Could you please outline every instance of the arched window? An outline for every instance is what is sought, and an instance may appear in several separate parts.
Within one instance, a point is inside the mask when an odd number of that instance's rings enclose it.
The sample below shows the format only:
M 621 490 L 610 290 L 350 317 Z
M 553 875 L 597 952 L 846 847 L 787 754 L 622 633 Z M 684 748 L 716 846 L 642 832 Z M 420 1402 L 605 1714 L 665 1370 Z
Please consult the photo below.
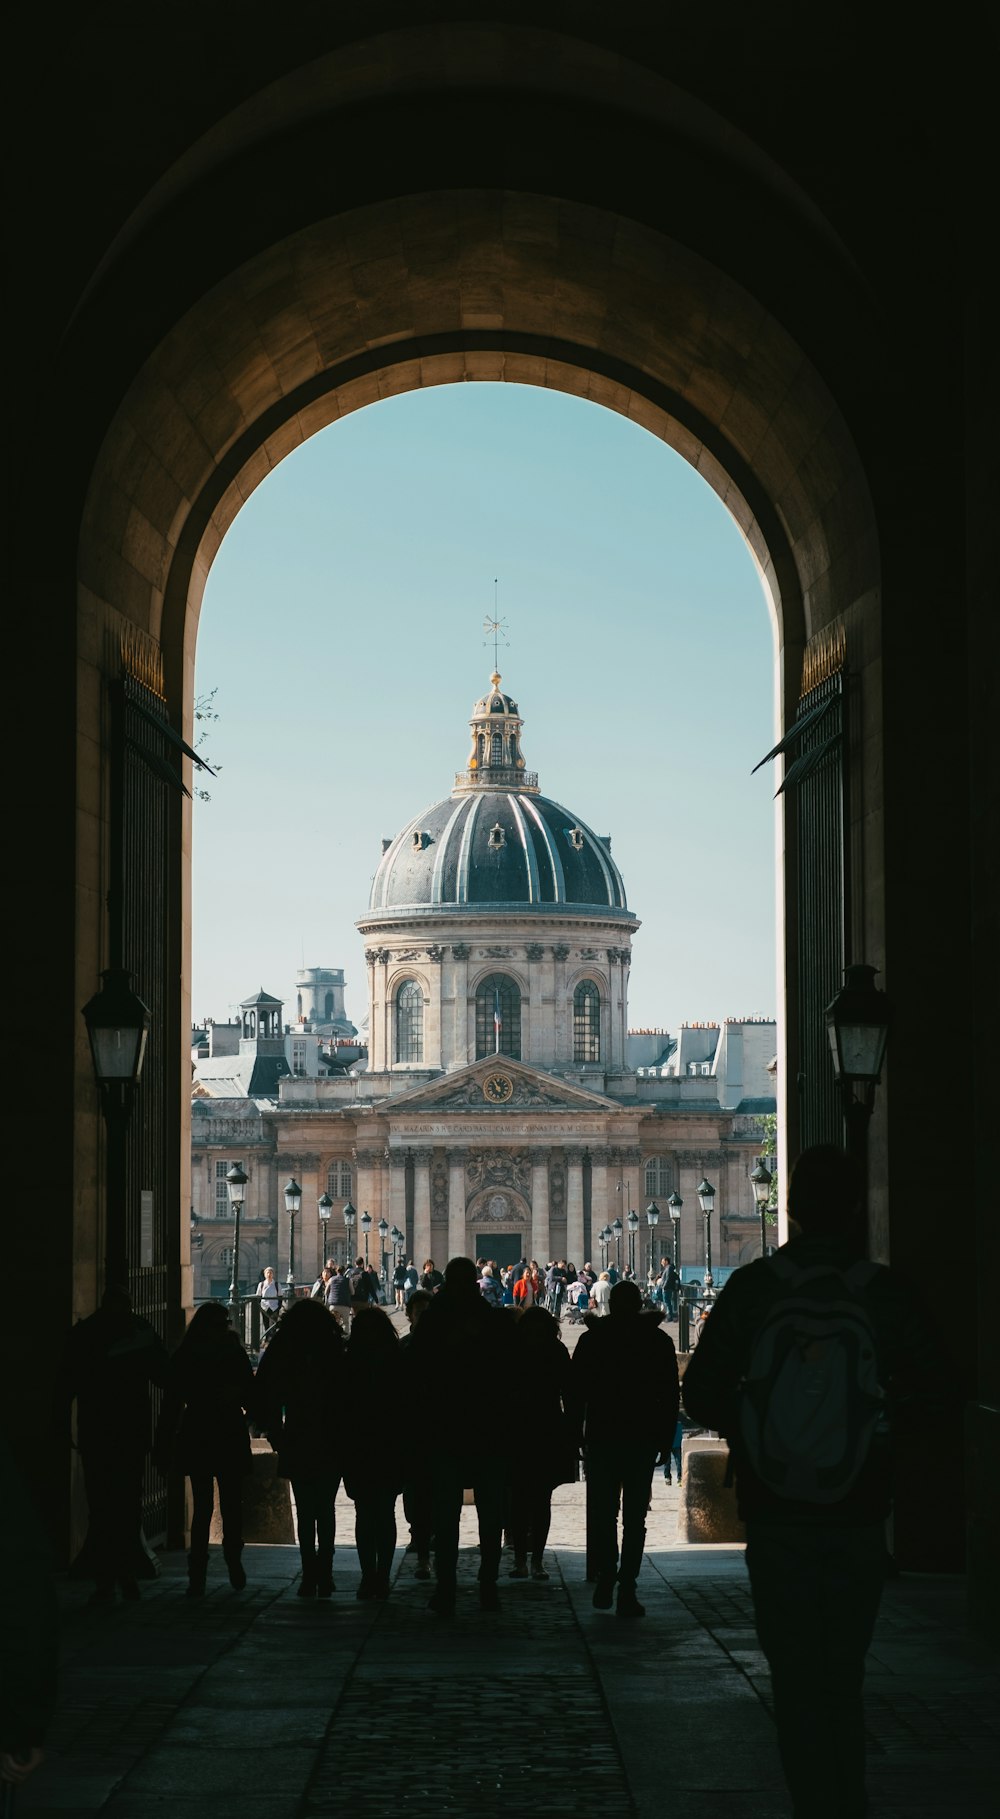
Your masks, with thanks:
M 573 1003 L 573 1058 L 575 1062 L 599 1062 L 601 1058 L 600 1033 L 600 997 L 597 985 L 592 980 L 584 980 L 575 988 Z
M 407 980 L 400 985 L 396 994 L 396 1062 L 419 1063 L 423 1061 L 423 995 L 420 985 L 414 980 Z
M 648 1160 L 645 1167 L 645 1193 L 648 1198 L 654 1200 L 668 1197 L 673 1187 L 672 1165 L 665 1157 L 653 1157 Z
M 478 1060 L 496 1052 L 515 1059 L 521 1058 L 521 1002 L 519 989 L 514 980 L 503 974 L 492 974 L 481 980 L 476 993 L 476 1056 Z

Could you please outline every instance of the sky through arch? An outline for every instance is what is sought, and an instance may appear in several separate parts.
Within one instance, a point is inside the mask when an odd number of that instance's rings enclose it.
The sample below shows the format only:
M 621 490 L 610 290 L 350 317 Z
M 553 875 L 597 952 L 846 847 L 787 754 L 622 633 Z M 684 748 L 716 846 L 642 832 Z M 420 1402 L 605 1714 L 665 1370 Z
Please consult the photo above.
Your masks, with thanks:
M 494 665 L 486 618 L 501 618 L 499 668 L 524 717 L 523 751 L 544 792 L 607 835 L 641 926 L 634 945 L 629 1022 L 639 1027 L 776 1012 L 773 780 L 751 769 L 773 742 L 774 638 L 762 584 L 742 536 L 716 495 L 679 456 L 647 431 L 596 404 L 555 391 L 508 384 L 464 384 L 414 391 L 356 411 L 297 449 L 258 487 L 229 530 L 207 581 L 198 636 L 195 689 L 218 713 L 202 752 L 221 771 L 193 812 L 193 1016 L 221 1019 L 261 985 L 294 1011 L 294 975 L 300 965 L 344 967 L 347 1013 L 360 1023 L 367 1003 L 363 947 L 353 922 L 365 910 L 383 839 L 445 794 L 468 754 L 468 716 Z

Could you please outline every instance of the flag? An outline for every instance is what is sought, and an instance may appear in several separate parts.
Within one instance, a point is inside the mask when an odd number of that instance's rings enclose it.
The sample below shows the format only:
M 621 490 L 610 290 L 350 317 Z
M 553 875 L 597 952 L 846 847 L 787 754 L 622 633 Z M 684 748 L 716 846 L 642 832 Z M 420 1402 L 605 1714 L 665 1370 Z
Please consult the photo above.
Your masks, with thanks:
M 494 995 L 494 1020 L 495 1042 L 495 1052 L 500 1053 L 500 1044 L 502 1023 L 501 1002 L 499 988 L 495 986 Z

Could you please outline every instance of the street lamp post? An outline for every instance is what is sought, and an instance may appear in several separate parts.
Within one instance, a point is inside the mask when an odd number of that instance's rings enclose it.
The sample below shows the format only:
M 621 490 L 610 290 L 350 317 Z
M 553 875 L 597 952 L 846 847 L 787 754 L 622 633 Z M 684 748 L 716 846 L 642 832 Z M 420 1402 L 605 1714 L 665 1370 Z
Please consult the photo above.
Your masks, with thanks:
M 646 1216 L 648 1231 L 648 1249 L 647 1282 L 653 1277 L 653 1268 L 655 1233 L 660 1217 L 659 1207 L 652 1200 L 646 1208 Z
M 616 1243 L 616 1265 L 617 1271 L 620 1277 L 621 1271 L 621 1241 L 624 1228 L 623 1223 L 620 1217 L 616 1217 L 615 1221 L 612 1224 L 611 1231 Z
M 387 1221 L 383 1217 L 378 1221 L 377 1229 L 380 1245 L 380 1276 L 386 1301 L 388 1303 L 388 1268 L 385 1241 L 390 1229 Z
M 319 1232 L 319 1269 L 317 1273 L 321 1273 L 327 1259 L 328 1249 L 328 1229 L 334 1203 L 328 1192 L 324 1192 L 319 1198 L 318 1202 Z
M 102 971 L 102 988 L 83 1008 L 96 1078 L 99 1086 L 107 1137 L 107 1177 L 105 1231 L 105 1287 L 127 1284 L 129 1272 L 126 1211 L 126 1135 L 136 1088 L 142 1069 L 150 1023 L 150 1011 L 132 989 L 130 971 L 117 967 Z
M 357 1217 L 356 1210 L 352 1202 L 348 1200 L 343 1209 L 343 1217 L 346 1230 L 349 1255 L 349 1261 L 353 1261 L 353 1231 Z
M 373 1222 L 369 1212 L 366 1210 L 361 1214 L 360 1225 L 364 1237 L 365 1257 L 365 1267 L 368 1268 L 369 1262 L 369 1235 L 371 1231 Z
M 286 1301 L 290 1304 L 294 1298 L 295 1289 L 294 1246 L 295 1218 L 301 1207 L 302 1190 L 293 1176 L 285 1186 L 284 1193 L 285 1203 L 289 1218 L 289 1264 L 286 1285 Z
M 704 1220 L 705 1242 L 705 1271 L 703 1280 L 706 1300 L 714 1299 L 715 1293 L 712 1271 L 711 1242 L 711 1218 L 715 1195 L 715 1190 L 704 1177 L 696 1190 Z
M 636 1263 L 636 1236 L 639 1225 L 639 1216 L 635 1210 L 629 1207 L 627 1216 L 629 1263 L 630 1274 L 634 1279 Z
M 863 1174 L 865 1217 L 867 1213 L 867 1168 L 868 1128 L 874 1106 L 875 1089 L 880 1080 L 889 1031 L 890 1011 L 886 995 L 875 987 L 874 981 L 878 968 L 865 964 L 852 964 L 845 969 L 845 983 L 825 1010 L 825 1020 L 832 1053 L 835 1076 L 839 1084 L 846 1135 L 846 1147 L 859 1166 Z
M 680 1222 L 683 1203 L 682 1197 L 674 1190 L 669 1197 L 667 1202 L 672 1230 L 672 1259 L 679 1291 L 680 1275 L 680 1253 L 679 1240 Z
M 767 1232 L 767 1212 L 773 1179 L 762 1156 L 749 1176 L 760 1220 L 761 1257 L 768 1256 Z
M 232 1266 L 229 1301 L 231 1322 L 238 1331 L 241 1323 L 241 1300 L 239 1284 L 239 1263 L 240 1223 L 248 1177 L 238 1163 L 234 1163 L 225 1176 L 234 1223 Z
M 405 1240 L 404 1234 L 394 1225 L 390 1234 L 393 1250 L 393 1268 L 394 1272 L 402 1257 Z

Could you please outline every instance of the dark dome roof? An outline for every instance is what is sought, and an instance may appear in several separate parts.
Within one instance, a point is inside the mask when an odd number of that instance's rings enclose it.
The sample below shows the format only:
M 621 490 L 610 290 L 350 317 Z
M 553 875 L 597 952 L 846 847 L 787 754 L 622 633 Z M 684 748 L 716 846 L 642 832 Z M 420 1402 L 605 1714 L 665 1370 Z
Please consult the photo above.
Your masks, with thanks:
M 610 854 L 610 842 L 596 835 L 559 804 L 530 790 L 487 788 L 448 796 L 416 816 L 386 849 L 372 884 L 369 911 L 400 910 L 412 906 L 575 906 L 626 911 L 624 884 Z

